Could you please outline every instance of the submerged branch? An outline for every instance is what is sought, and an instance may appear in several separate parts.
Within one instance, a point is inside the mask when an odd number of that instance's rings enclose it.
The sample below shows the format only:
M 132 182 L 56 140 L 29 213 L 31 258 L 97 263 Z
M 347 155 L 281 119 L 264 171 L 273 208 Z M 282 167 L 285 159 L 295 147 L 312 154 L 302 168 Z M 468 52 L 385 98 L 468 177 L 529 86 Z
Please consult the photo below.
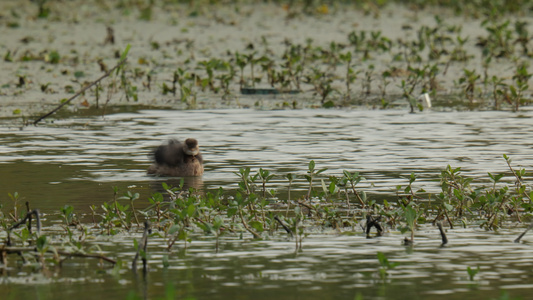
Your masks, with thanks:
M 519 243 L 521 239 L 527 232 L 533 228 L 533 222 L 532 222 L 523 233 L 518 236 L 514 241 L 515 243 Z
M 293 234 L 290 228 L 287 226 L 280 220 L 278 216 L 275 216 L 274 218 L 284 229 L 284 230 L 292 236 L 293 236 Z
M 442 240 L 442 246 L 446 245 L 448 242 L 448 240 L 444 230 L 441 222 L 439 222 L 441 221 L 437 222 L 437 226 L 440 232 Z

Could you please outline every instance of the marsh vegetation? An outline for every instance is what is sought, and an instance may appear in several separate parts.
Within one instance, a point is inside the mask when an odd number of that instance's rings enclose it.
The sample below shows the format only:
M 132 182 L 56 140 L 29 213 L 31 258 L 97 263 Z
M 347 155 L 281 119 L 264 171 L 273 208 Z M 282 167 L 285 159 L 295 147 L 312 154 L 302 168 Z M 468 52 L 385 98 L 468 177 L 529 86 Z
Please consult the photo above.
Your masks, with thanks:
M 56 299 L 79 288 L 91 290 L 92 296 L 144 299 L 181 297 L 222 299 L 239 294 L 268 299 L 275 297 L 322 299 L 326 297 L 366 299 L 419 297 L 443 299 L 453 294 L 483 298 L 528 296 L 533 259 L 528 236 L 533 212 L 531 179 L 526 167 L 530 157 L 527 143 L 531 96 L 529 64 L 533 51 L 529 1 L 428 1 L 346 1 L 334 2 L 300 1 L 281 2 L 231 1 L 64 1 L 41 0 L 32 2 L 2 1 L 0 17 L 1 53 L 0 87 L 3 185 L 0 200 L 2 294 L 14 286 L 13 298 L 47 297 Z M 206 145 L 206 173 L 203 179 L 147 178 L 147 155 L 156 142 L 176 135 L 176 131 L 196 134 Z M 30 292 L 27 282 L 41 284 Z
M 96 85 L 83 94 L 71 109 L 100 108 L 104 114 L 106 106 L 120 104 L 183 108 L 266 106 L 272 108 L 341 107 L 360 106 L 387 109 L 407 106 L 410 111 L 425 109 L 420 97 L 426 93 L 432 101 L 433 109 L 503 109 L 518 110 L 531 101 L 529 61 L 532 51 L 530 27 L 525 13 L 515 13 L 514 4 L 504 10 L 498 3 L 462 4 L 437 3 L 432 5 L 411 4 L 412 11 L 401 9 L 398 3 L 384 1 L 378 5 L 362 2 L 327 4 L 304 2 L 257 4 L 252 2 L 178 3 L 172 1 L 122 2 L 113 4 L 102 1 L 84 4 L 83 9 L 73 15 L 63 11 L 75 3 L 38 1 L 39 10 L 30 5 L 19 7 L 8 1 L 4 5 L 11 13 L 4 16 L 4 44 L 0 45 L 5 65 L 1 93 L 9 99 L 40 97 L 46 99 L 45 104 L 54 105 L 88 84 L 114 65 L 128 42 L 132 45 L 130 59 L 123 69 L 108 80 Z M 11 111 L 2 114 L 28 118 L 39 112 L 8 101 Z M 60 24 L 73 24 L 74 30 L 63 29 Z M 47 24 L 41 32 L 33 28 L 41 24 Z M 302 29 L 310 23 L 311 31 Z

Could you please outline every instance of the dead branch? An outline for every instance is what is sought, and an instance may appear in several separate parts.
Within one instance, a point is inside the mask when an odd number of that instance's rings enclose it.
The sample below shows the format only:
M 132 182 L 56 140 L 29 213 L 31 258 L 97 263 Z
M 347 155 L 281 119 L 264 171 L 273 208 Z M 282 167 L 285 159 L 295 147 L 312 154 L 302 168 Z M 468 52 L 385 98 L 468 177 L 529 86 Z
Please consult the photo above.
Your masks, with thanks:
M 44 119 L 56 112 L 64 106 L 83 93 L 88 89 L 95 85 L 105 78 L 109 76 L 112 72 L 121 66 L 126 62 L 127 58 L 122 59 L 124 60 L 119 61 L 119 63 L 109 70 L 103 75 L 99 78 L 83 88 L 70 98 L 48 113 L 42 116 L 33 122 L 33 125 L 35 125 Z

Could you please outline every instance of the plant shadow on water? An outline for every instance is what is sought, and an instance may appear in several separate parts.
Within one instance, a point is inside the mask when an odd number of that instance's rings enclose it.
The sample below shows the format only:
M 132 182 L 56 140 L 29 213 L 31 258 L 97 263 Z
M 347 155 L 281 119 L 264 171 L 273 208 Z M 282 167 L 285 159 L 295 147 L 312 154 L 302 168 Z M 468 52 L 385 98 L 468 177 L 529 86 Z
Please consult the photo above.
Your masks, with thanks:
M 332 298 L 400 298 L 449 299 L 471 297 L 493 297 L 496 289 L 512 290 L 512 295 L 527 297 L 527 292 L 533 285 L 528 275 L 533 264 L 533 253 L 527 234 L 521 243 L 512 243 L 524 226 L 517 227 L 512 214 L 504 225 L 492 218 L 485 224 L 450 214 L 454 228 L 446 226 L 449 243 L 442 248 L 438 229 L 431 225 L 431 218 L 444 217 L 445 206 L 429 215 L 425 209 L 426 201 L 414 202 L 418 196 L 437 204 L 442 187 L 445 165 L 461 166 L 463 178 L 473 178 L 478 189 L 515 182 L 501 154 L 508 154 L 517 164 L 530 160 L 529 146 L 523 142 L 532 138 L 526 120 L 531 114 L 528 110 L 519 115 L 507 112 L 410 114 L 398 111 L 316 110 L 286 111 L 224 110 L 204 111 L 168 111 L 144 110 L 98 117 L 59 120 L 45 126 L 6 130 L 2 134 L 2 170 L 7 174 L 0 189 L 4 214 L 12 212 L 14 203 L 7 195 L 18 191 L 19 213 L 25 200 L 44 214 L 44 232 L 52 236 L 50 243 L 62 244 L 59 232 L 70 232 L 73 245 L 78 237 L 90 236 L 89 244 L 122 263 L 114 268 L 78 258 L 63 261 L 61 268 L 48 267 L 46 271 L 34 271 L 36 267 L 17 265 L 11 255 L 0 293 L 15 287 L 17 298 L 44 294 L 55 300 L 67 296 L 70 289 L 90 291 L 93 298 L 99 295 L 123 297 L 132 290 L 136 297 L 163 297 L 166 292 L 197 298 L 223 299 L 233 297 L 269 299 L 273 297 L 317 299 Z M 204 177 L 187 179 L 150 177 L 145 174 L 151 150 L 169 137 L 197 138 L 205 158 Z M 151 218 L 155 229 L 148 243 L 148 271 L 146 277 L 133 275 L 128 266 L 135 253 L 131 237 L 141 240 L 136 218 Z M 377 213 L 387 217 L 384 236 L 366 239 L 363 215 Z M 355 198 L 348 180 L 339 178 L 355 171 L 365 178 L 354 188 L 362 200 Z M 62 210 L 69 227 L 78 218 L 86 232 L 77 225 L 71 228 L 58 223 L 58 209 L 70 205 L 73 209 Z M 101 206 L 120 217 L 106 221 L 110 227 L 101 228 L 106 215 L 99 212 L 95 221 L 91 208 L 100 212 Z M 199 207 L 197 201 L 214 201 L 212 206 L 227 207 L 227 211 L 221 214 Z M 411 231 L 415 244 L 402 247 L 402 230 Z M 258 172 L 255 192 L 246 190 L 253 182 L 238 184 L 239 179 L 250 180 Z M 277 214 L 294 237 L 277 227 L 272 215 Z M 175 225 L 164 225 L 167 212 L 174 216 Z M 248 212 L 252 204 L 257 215 L 239 217 L 239 212 Z M 450 168 L 447 174 L 460 183 L 457 172 Z M 26 289 L 26 281 L 41 283 L 32 289 Z M 252 171 L 241 178 L 235 176 L 248 168 Z M 348 195 L 353 212 L 344 207 Z M 288 172 L 294 175 L 288 192 Z M 176 208 L 167 207 L 169 201 L 173 196 Z M 487 174 L 508 174 L 502 178 L 492 175 L 493 183 Z M 321 222 L 309 223 L 315 213 Z M 286 215 L 287 198 L 291 204 L 290 214 Z M 493 211 L 486 206 L 482 208 L 486 216 Z M 173 195 L 167 191 L 183 184 Z M 161 194 L 167 201 L 157 200 L 155 193 Z M 454 200 L 459 207 L 468 200 Z M 137 217 L 128 213 L 134 205 Z M 524 222 L 531 220 L 529 214 L 524 213 Z M 252 239 L 251 231 L 263 238 Z M 217 226 L 216 215 L 224 217 Z M 413 213 L 410 219 L 404 219 L 408 211 Z M 189 191 L 197 190 L 198 196 L 192 196 Z M 368 206 L 365 211 L 359 208 L 362 203 Z M 331 176 L 338 177 L 332 186 Z M 387 207 L 398 200 L 398 206 Z M 527 174 L 521 178 L 527 184 Z

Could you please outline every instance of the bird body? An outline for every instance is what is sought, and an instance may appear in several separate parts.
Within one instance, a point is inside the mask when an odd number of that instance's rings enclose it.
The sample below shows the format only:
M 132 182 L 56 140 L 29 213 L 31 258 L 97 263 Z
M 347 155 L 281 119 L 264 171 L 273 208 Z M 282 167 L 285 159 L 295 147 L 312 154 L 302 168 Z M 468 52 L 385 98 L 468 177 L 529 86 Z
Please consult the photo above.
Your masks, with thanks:
M 165 144 L 159 146 L 153 153 L 153 157 L 155 161 L 148 169 L 148 174 L 151 174 L 159 176 L 184 177 L 193 176 L 200 176 L 204 173 L 203 163 L 203 159 L 199 149 L 198 143 L 197 139 L 189 138 L 183 143 L 175 139 L 171 139 Z

